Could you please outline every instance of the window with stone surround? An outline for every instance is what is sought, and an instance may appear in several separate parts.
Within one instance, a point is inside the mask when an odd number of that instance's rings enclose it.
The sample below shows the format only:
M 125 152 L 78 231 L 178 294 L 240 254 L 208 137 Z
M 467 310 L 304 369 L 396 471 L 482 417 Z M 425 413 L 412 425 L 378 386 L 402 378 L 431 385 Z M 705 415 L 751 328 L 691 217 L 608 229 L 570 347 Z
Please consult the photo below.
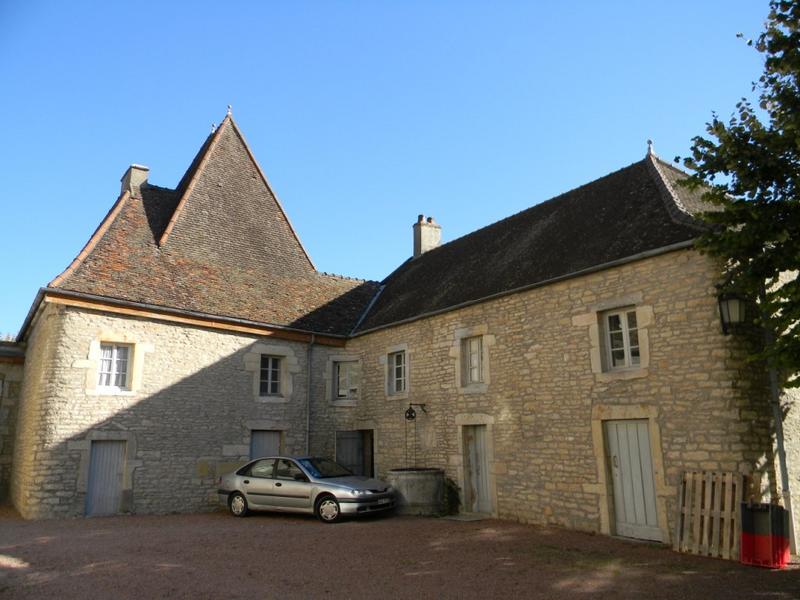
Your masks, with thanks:
M 252 377 L 252 391 L 254 400 L 263 403 L 283 403 L 288 402 L 293 398 L 294 376 L 300 372 L 301 368 L 294 350 L 294 345 L 288 342 L 283 343 L 279 340 L 269 340 L 270 344 L 265 341 L 258 341 L 252 344 L 244 354 L 244 368 Z
M 101 342 L 98 369 L 98 378 L 97 387 L 102 390 L 121 391 L 126 391 L 130 389 L 130 374 L 131 358 L 133 347 L 128 344 L 114 344 Z
M 262 354 L 260 366 L 260 396 L 281 396 L 281 357 Z
M 606 370 L 612 370 L 636 368 L 640 367 L 640 348 L 636 312 L 635 308 L 629 307 L 624 309 L 606 312 L 601 315 L 604 343 Z
M 487 392 L 491 384 L 490 361 L 491 349 L 496 341 L 494 335 L 489 333 L 487 324 L 477 324 L 469 326 L 455 328 L 452 345 L 449 354 L 454 359 L 455 383 L 460 393 L 470 394 Z
M 333 361 L 333 367 L 334 371 L 333 376 L 335 393 L 334 400 L 353 400 L 358 398 L 360 379 L 360 373 L 359 362 L 355 360 L 349 360 L 347 361 Z
M 655 322 L 653 306 L 645 303 L 645 298 L 641 292 L 634 292 L 626 295 L 602 300 L 595 304 L 586 306 L 586 311 L 572 316 L 572 324 L 576 327 L 587 327 L 587 340 L 589 347 L 590 368 L 598 383 L 647 377 L 649 373 L 650 360 L 649 337 Z
M 387 376 L 388 388 L 388 394 L 393 395 L 405 394 L 407 388 L 407 383 L 406 352 L 403 350 L 388 354 L 387 366 L 388 370 Z

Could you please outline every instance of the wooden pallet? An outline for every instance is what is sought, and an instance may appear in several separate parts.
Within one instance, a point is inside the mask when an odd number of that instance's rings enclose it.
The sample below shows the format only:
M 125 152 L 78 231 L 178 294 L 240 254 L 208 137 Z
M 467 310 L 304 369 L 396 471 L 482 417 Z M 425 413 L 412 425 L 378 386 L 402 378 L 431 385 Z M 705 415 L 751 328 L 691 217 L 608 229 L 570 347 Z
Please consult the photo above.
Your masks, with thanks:
M 694 471 L 684 473 L 678 489 L 675 528 L 673 548 L 677 551 L 694 554 L 735 560 L 739 558 L 740 523 L 740 506 L 744 493 L 745 479 L 744 475 L 736 473 Z

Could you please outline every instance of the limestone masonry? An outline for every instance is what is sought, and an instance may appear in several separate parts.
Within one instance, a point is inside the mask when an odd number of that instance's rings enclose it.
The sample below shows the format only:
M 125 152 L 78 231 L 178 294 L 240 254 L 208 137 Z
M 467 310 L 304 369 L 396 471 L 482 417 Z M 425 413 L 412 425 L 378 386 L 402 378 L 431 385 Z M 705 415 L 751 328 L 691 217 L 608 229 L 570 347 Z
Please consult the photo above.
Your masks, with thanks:
M 334 456 L 359 473 L 384 477 L 390 468 L 441 467 L 460 490 L 462 511 L 670 543 L 674 534 L 677 487 L 684 471 L 746 473 L 749 499 L 780 498 L 767 379 L 762 366 L 742 360 L 752 335 L 722 335 L 715 288 L 720 267 L 691 246 L 702 226 L 692 215 L 700 194 L 675 187 L 682 173 L 649 153 L 645 160 L 443 246 L 439 223 L 420 215 L 414 229 L 414 255 L 381 283 L 317 273 L 231 117 L 208 138 L 175 190 L 148 185 L 144 166 L 128 171 L 115 207 L 71 266 L 38 294 L 17 343 L 0 347 L 0 494 L 9 497 L 25 518 L 61 517 L 109 512 L 155 513 L 211 510 L 217 506 L 217 479 L 270 445 L 275 452 Z M 793 487 L 800 490 L 800 419 L 796 403 L 788 403 L 785 430 Z M 416 408 L 414 421 L 403 416 L 411 404 Z

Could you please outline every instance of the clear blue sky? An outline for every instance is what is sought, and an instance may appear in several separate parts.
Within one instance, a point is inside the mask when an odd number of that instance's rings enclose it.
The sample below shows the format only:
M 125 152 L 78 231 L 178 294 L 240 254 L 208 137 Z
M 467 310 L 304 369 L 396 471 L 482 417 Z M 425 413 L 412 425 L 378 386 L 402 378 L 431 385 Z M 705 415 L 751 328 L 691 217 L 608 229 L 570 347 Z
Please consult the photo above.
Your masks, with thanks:
M 714 109 L 725 118 L 761 72 L 761 57 L 734 36 L 739 31 L 755 38 L 768 12 L 767 0 L 548 2 L 397 1 L 353 2 L 150 2 L 0 0 L 0 132 L 0 332 L 17 332 L 37 291 L 70 264 L 114 201 L 124 169 L 132 162 L 149 165 L 151 183 L 174 187 L 214 122 L 222 120 L 228 104 L 319 270 L 381 280 L 411 254 L 411 225 L 419 212 L 434 216 L 442 225 L 445 242 L 643 158 L 648 137 L 664 159 L 684 154 Z

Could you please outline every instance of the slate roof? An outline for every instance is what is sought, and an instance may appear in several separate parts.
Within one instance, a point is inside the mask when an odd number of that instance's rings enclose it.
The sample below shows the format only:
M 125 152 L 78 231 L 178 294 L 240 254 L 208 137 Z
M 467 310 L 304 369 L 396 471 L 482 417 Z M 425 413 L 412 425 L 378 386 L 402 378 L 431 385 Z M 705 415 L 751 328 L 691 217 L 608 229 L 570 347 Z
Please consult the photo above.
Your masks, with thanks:
M 364 332 L 521 288 L 529 287 L 651 251 L 682 243 L 690 243 L 703 227 L 691 216 L 706 207 L 700 202 L 700 192 L 674 185 L 685 174 L 649 153 L 645 159 L 620 170 L 429 251 L 416 259 L 410 259 L 384 280 L 382 290 L 356 333 Z
M 686 174 L 649 153 L 644 160 L 469 234 L 404 263 L 380 284 L 319 273 L 312 263 L 234 121 L 230 116 L 207 138 L 175 190 L 146 184 L 120 197 L 78 258 L 48 287 L 86 295 L 320 333 L 346 337 L 564 277 L 678 244 L 689 245 L 703 227 L 692 215 L 702 209 L 701 193 L 675 185 Z
M 144 184 L 136 194 L 122 196 L 76 261 L 48 287 L 121 300 L 336 335 L 349 334 L 377 289 L 377 283 L 317 273 L 233 120 L 229 116 L 205 143 L 175 190 Z

